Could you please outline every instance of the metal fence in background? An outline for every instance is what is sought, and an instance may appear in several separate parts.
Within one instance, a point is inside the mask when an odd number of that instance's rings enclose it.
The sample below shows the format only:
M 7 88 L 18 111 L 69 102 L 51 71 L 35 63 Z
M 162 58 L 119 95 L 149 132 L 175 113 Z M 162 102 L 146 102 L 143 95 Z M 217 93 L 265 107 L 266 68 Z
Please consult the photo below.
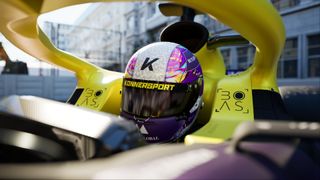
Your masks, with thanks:
M 29 95 L 41 97 L 64 102 L 70 97 L 72 93 L 76 86 L 76 77 L 65 77 L 43 76 L 38 76 L 16 75 L 0 75 L 0 98 L 2 98 L 11 95 Z
M 124 69 L 124 64 L 123 60 L 126 55 L 123 52 L 122 45 L 124 38 L 123 32 L 116 30 L 108 30 L 106 29 L 71 25 L 56 23 L 49 22 L 45 22 L 44 30 L 54 45 L 61 50 L 66 51 L 78 57 L 85 59 L 94 64 L 103 68 L 112 70 L 121 71 Z

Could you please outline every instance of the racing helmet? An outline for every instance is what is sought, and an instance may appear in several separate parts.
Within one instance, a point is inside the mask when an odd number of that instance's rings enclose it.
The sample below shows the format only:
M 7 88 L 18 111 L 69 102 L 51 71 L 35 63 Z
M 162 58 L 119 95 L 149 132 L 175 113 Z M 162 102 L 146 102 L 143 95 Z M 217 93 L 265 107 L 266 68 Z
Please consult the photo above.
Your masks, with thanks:
M 167 42 L 156 42 L 148 45 L 137 51 L 130 59 L 127 65 L 123 81 L 122 92 L 121 116 L 135 122 L 141 133 L 149 143 L 160 143 L 173 142 L 186 133 L 196 119 L 199 110 L 202 104 L 203 84 L 203 76 L 201 67 L 197 59 L 189 50 L 182 46 L 175 43 Z

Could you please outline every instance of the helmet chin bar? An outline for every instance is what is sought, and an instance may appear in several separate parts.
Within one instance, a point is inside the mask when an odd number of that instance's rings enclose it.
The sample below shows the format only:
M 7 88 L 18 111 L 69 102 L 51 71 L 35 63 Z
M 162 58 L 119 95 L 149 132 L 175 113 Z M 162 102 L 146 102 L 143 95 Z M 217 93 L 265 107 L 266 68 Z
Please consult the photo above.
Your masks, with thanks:
M 140 131 L 140 133 L 144 136 L 146 141 L 149 143 L 167 143 L 172 142 L 183 141 L 183 137 L 187 134 L 184 134 L 189 131 L 191 127 L 191 126 L 194 122 L 192 119 L 197 116 L 195 115 L 199 112 L 195 111 L 192 115 L 192 116 L 183 115 L 166 117 L 138 117 L 131 114 L 125 112 L 121 112 L 121 116 L 127 119 L 129 119 L 135 122 L 137 127 Z M 157 131 L 153 129 L 157 126 L 164 126 L 168 128 L 155 128 L 159 131 Z M 191 121 L 191 125 L 189 125 L 187 121 Z M 177 129 L 172 129 L 173 125 Z M 167 130 L 171 128 L 171 130 Z

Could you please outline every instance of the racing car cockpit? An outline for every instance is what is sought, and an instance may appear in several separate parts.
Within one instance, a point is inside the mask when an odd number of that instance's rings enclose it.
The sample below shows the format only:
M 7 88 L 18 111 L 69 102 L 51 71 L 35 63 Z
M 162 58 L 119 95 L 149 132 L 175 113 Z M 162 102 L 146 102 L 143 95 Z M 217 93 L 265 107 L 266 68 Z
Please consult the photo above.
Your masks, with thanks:
M 230 179 L 234 178 L 269 179 L 291 178 L 318 179 L 320 175 L 320 114 L 316 105 L 320 100 L 320 87 L 278 87 L 276 80 L 277 64 L 285 42 L 285 30 L 281 17 L 268 0 L 248 1 L 199 0 L 195 2 L 191 0 L 175 1 L 159 4 L 159 10 L 166 16 L 180 16 L 180 21 L 167 26 L 160 35 L 160 41 L 179 45 L 194 54 L 202 69 L 203 86 L 202 103 L 196 105 L 201 107 L 192 126 L 183 136 L 179 136 L 181 143 L 157 144 L 149 145 L 141 134 L 141 127 L 119 115 L 122 107 L 127 107 L 126 112 L 133 112 L 132 107 L 121 105 L 121 101 L 124 96 L 123 85 L 125 81 L 124 74 L 103 69 L 77 57 L 56 48 L 38 25 L 37 21 L 38 15 L 64 7 L 84 3 L 98 1 L 82 0 L 56 1 L 50 0 L 32 1 L 20 0 L 0 0 L 0 7 L 4 12 L 0 14 L 0 32 L 12 43 L 27 53 L 39 59 L 67 69 L 75 73 L 77 80 L 77 86 L 67 103 L 63 103 L 37 97 L 25 96 L 9 96 L 0 101 L 0 178 L 51 178 L 134 179 Z M 253 64 L 245 71 L 231 75 L 226 75 L 226 69 L 219 47 L 240 45 L 251 44 L 256 48 Z M 194 17 L 203 13 L 208 14 L 237 31 L 240 35 L 211 35 L 202 24 L 194 22 Z M 146 61 L 143 69 L 150 69 L 150 61 Z

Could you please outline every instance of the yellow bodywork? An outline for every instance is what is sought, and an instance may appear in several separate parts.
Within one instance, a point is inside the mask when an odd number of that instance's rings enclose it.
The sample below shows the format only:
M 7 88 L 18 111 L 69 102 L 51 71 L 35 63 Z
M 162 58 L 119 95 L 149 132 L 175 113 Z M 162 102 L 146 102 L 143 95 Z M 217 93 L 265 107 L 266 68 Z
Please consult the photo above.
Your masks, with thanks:
M 245 71 L 237 75 L 231 76 L 226 76 L 222 56 L 218 50 L 208 50 L 205 45 L 196 55 L 202 67 L 204 75 L 204 106 L 200 111 L 197 121 L 206 125 L 195 133 L 186 137 L 186 143 L 207 142 L 216 143 L 231 137 L 234 129 L 238 124 L 244 121 L 254 121 L 254 116 L 252 98 L 252 90 L 258 89 L 263 90 L 278 91 L 276 80 L 277 63 L 285 41 L 285 32 L 283 23 L 280 16 L 268 0 L 176 0 L 171 2 L 192 7 L 198 11 L 204 12 L 209 14 L 238 32 L 256 47 L 256 52 L 253 65 Z M 2 11 L 0 15 L 0 31 L 10 42 L 27 53 L 39 59 L 75 72 L 78 81 L 77 88 L 84 88 L 83 92 L 75 105 L 89 108 L 100 111 L 119 114 L 120 110 L 122 78 L 123 74 L 102 69 L 81 59 L 56 48 L 48 39 L 37 24 L 38 15 L 67 6 L 85 3 L 102 1 L 78 0 L 0 0 L 0 7 Z

